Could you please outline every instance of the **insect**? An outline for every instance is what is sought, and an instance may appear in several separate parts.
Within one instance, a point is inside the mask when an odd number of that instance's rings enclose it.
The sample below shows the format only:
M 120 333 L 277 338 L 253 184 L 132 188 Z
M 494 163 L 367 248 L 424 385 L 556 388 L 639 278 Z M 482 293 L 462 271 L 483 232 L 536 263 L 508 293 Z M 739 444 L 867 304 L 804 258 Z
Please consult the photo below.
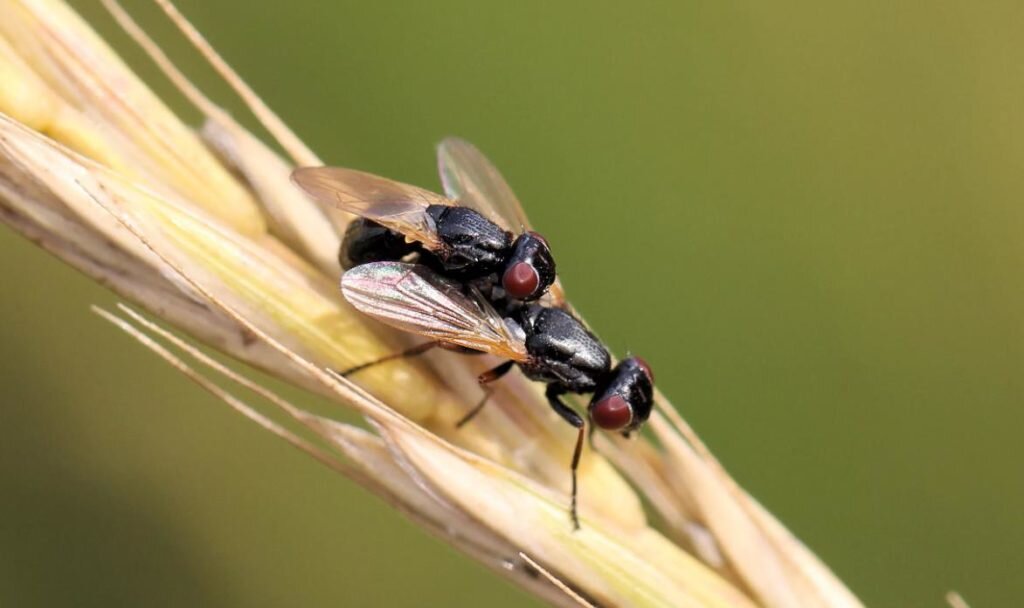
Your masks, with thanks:
M 531 229 L 521 205 L 496 168 L 470 143 L 450 137 L 437 146 L 439 168 L 446 196 L 359 171 L 326 167 L 301 168 L 292 173 L 292 180 L 312 198 L 360 216 L 348 228 L 338 257 L 345 271 L 341 284 L 343 295 L 358 310 L 396 328 L 427 337 L 430 341 L 396 354 L 346 370 L 347 375 L 388 360 L 419 354 L 437 346 L 469 353 L 489 353 L 505 360 L 479 377 L 485 396 L 456 424 L 461 427 L 481 410 L 491 393 L 489 385 L 518 366 L 529 379 L 546 383 L 546 399 L 555 412 L 578 431 L 572 459 L 571 520 L 577 530 L 577 473 L 586 427 L 585 420 L 562 400 L 564 394 L 593 394 L 587 409 L 594 426 L 627 435 L 648 420 L 653 404 L 653 373 L 640 357 L 629 357 L 613 367 L 608 349 L 575 317 L 566 303 L 547 241 Z M 522 232 L 513 239 L 512 229 L 518 227 Z
M 372 262 L 351 269 L 343 275 L 341 285 L 344 297 L 360 311 L 396 328 L 430 338 L 435 343 L 498 356 L 506 361 L 479 376 L 481 384 L 485 385 L 502 377 L 516 364 L 528 378 L 548 384 L 545 393 L 550 408 L 578 431 L 571 464 L 572 486 L 570 515 L 575 529 L 579 528 L 577 509 L 577 472 L 586 426 L 583 418 L 561 399 L 567 393 L 594 393 L 587 409 L 593 424 L 603 429 L 629 434 L 648 419 L 653 405 L 653 375 L 648 365 L 638 357 L 627 358 L 613 368 L 608 350 L 574 315 L 560 308 L 531 304 L 512 307 L 500 314 L 479 291 L 439 275 L 426 266 L 399 262 Z
M 548 242 L 539 234 L 532 230 L 513 192 L 496 168 L 472 144 L 456 138 L 448 138 L 438 145 L 438 165 L 446 196 L 370 174 L 345 168 L 327 167 L 300 168 L 293 172 L 292 180 L 312 198 L 359 216 L 347 229 L 339 256 L 343 268 L 348 269 L 368 262 L 400 260 L 415 254 L 419 261 L 444 276 L 463 281 L 488 280 L 485 289 L 502 288 L 494 297 L 508 297 L 521 301 L 535 301 L 551 289 L 553 305 L 565 301 L 557 281 L 555 264 Z

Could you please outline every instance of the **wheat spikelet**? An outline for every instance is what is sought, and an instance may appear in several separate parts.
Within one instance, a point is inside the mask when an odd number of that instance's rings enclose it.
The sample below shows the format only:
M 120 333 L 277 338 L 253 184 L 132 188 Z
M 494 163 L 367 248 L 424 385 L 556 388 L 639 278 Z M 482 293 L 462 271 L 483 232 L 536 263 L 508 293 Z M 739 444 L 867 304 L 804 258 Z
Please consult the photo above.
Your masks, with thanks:
M 348 307 L 338 293 L 335 254 L 347 217 L 320 208 L 301 196 L 287 180 L 292 167 L 320 161 L 244 84 L 168 1 L 158 3 L 234 88 L 291 158 L 283 159 L 227 115 L 192 84 L 113 0 L 104 4 L 206 119 L 198 131 L 182 123 L 78 16 L 59 0 L 2 0 L 0 6 L 0 210 L 4 222 L 44 248 L 186 334 L 248 364 L 331 399 L 367 418 L 370 431 L 315 415 L 234 372 L 131 307 L 97 312 L 198 384 L 259 425 L 360 484 L 433 533 L 527 589 L 557 605 L 737 607 L 855 607 L 861 604 L 809 550 L 734 482 L 662 396 L 650 424 L 655 441 L 598 435 L 580 470 L 582 531 L 573 533 L 566 512 L 571 431 L 555 422 L 536 385 L 517 377 L 502 382 L 492 405 L 474 424 L 457 431 L 454 424 L 478 398 L 475 377 L 489 362 L 443 353 L 366 370 L 354 383 L 331 372 L 394 353 L 409 337 L 386 332 Z M 222 385 L 232 385 L 259 401 L 257 407 Z M 645 500 L 659 516 L 655 526 L 643 509 Z

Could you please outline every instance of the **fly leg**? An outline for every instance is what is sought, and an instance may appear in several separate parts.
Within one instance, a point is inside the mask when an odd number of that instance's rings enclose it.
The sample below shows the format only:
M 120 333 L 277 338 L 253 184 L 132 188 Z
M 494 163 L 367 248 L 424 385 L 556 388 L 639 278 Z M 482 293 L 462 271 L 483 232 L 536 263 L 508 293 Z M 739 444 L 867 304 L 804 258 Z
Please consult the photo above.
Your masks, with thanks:
M 578 430 L 578 434 L 573 454 L 571 465 L 572 484 L 571 489 L 571 503 L 570 514 L 575 531 L 580 529 L 577 508 L 577 471 L 581 455 L 585 430 L 585 422 L 576 412 L 562 401 L 560 396 L 566 391 L 554 384 L 549 384 L 545 393 L 547 400 L 554 411 L 567 422 Z
M 491 396 L 493 391 L 489 384 L 499 379 L 509 372 L 513 366 L 514 361 L 510 360 L 501 364 L 494 368 L 483 373 L 478 377 L 478 381 L 483 388 L 484 394 L 480 401 L 468 412 L 456 422 L 456 428 L 460 428 L 471 420 L 480 412 Z
M 441 346 L 438 342 L 427 342 L 396 353 L 392 354 L 373 361 L 361 364 L 355 366 L 339 372 L 339 375 L 345 377 L 368 368 L 393 360 L 411 357 L 422 354 L 436 347 Z

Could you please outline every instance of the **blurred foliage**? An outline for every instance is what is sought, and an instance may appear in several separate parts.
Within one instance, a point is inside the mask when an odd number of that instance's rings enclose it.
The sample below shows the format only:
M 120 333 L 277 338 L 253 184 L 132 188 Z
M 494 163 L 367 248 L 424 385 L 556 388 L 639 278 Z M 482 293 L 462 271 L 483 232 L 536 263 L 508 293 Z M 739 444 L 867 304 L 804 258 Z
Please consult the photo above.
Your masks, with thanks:
M 862 2 L 492 3 L 447 0 L 428 3 L 185 1 L 179 5 L 239 71 L 325 160 L 435 187 L 433 143 L 455 133 L 476 142 L 501 167 L 552 244 L 574 302 L 618 352 L 641 352 L 655 367 L 660 384 L 740 480 L 799 535 L 871 606 L 941 606 L 944 591 L 958 588 L 975 607 L 1013 605 L 1024 593 L 1019 567 L 1024 537 L 1024 478 L 1020 456 L 1024 355 L 1024 189 L 1023 10 L 1019 2 Z M 1 232 L 0 373 L 5 398 L 0 413 L 0 604 L 15 606 L 529 605 L 529 601 L 337 477 L 221 406 L 88 312 L 88 304 L 112 302 L 111 296 L 5 230 Z M 147 2 L 125 4 L 199 81 L 242 116 L 237 104 Z M 76 3 L 140 70 L 152 70 L 91 0 Z

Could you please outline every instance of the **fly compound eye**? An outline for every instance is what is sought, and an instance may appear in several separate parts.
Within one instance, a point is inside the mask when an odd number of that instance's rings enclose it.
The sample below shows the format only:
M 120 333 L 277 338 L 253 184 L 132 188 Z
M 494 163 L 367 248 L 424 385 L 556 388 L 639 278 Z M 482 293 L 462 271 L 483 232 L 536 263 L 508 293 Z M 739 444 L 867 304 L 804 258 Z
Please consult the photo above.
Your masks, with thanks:
M 596 402 L 590 410 L 590 414 L 593 421 L 600 428 L 611 431 L 621 430 L 629 426 L 633 418 L 632 408 L 626 400 L 619 394 L 611 394 Z
M 502 285 L 506 292 L 512 297 L 516 299 L 523 300 L 531 298 L 535 295 L 540 285 L 540 277 L 538 272 L 530 263 L 524 262 L 517 262 L 508 268 L 504 273 L 502 277 Z

